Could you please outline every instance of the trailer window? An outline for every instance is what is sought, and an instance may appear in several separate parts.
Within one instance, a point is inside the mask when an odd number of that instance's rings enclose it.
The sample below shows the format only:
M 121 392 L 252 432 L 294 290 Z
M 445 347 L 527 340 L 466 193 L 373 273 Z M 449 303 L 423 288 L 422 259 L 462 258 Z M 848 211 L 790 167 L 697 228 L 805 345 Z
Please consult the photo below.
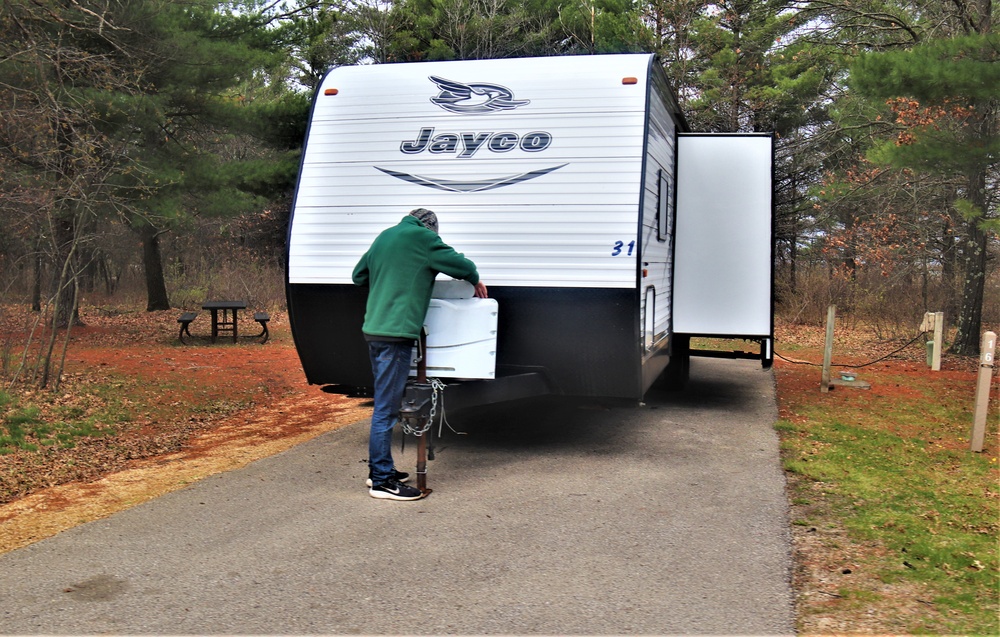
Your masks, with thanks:
M 670 204 L 669 181 L 665 170 L 659 169 L 658 194 L 657 223 L 657 237 L 659 241 L 667 241 L 672 233 L 672 216 L 670 213 Z

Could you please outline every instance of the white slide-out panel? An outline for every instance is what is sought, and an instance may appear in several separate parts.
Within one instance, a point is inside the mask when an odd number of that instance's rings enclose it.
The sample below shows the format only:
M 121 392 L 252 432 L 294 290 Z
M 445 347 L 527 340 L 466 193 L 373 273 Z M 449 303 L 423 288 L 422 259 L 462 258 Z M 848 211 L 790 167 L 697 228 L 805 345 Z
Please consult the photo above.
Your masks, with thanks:
M 443 240 L 476 262 L 483 280 L 492 285 L 560 287 L 635 287 L 636 257 L 613 247 L 637 240 L 647 77 L 650 55 L 615 55 L 343 67 L 331 71 L 318 90 L 297 191 L 289 247 L 289 282 L 348 284 L 354 265 L 380 231 L 394 224 L 411 209 L 424 206 L 438 213 Z M 474 102 L 491 104 L 484 112 L 451 112 L 441 104 L 464 108 Z M 636 84 L 623 83 L 623 77 L 636 77 Z M 432 77 L 455 83 L 444 87 Z
M 772 137 L 757 135 L 720 135 L 681 135 L 678 140 L 676 249 L 674 280 L 674 332 L 726 336 L 770 336 L 772 321 L 772 279 L 773 208 Z

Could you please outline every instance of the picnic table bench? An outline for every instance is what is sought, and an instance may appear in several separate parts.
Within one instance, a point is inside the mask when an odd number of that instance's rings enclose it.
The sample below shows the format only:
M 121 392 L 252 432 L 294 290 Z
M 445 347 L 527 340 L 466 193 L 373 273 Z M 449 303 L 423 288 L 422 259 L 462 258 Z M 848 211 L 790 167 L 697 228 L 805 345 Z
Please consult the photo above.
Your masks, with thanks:
M 185 344 L 184 337 L 185 333 L 190 337 L 189 325 L 197 316 L 197 312 L 184 312 L 178 317 L 177 321 L 180 325 L 179 340 Z
M 262 339 L 261 344 L 266 343 L 269 337 L 269 333 L 267 324 L 270 319 L 269 314 L 266 312 L 261 311 L 254 314 L 254 320 L 260 324 L 263 329 L 261 334 L 254 336 Z

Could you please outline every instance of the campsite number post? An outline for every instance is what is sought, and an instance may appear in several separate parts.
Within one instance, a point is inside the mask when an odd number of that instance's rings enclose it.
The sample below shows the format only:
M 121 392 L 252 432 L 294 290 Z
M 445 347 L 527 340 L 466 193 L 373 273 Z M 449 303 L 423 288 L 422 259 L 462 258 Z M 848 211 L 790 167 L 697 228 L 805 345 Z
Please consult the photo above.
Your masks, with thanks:
M 981 347 L 981 356 L 976 395 L 973 426 L 972 431 L 970 449 L 976 452 L 981 452 L 983 448 L 985 435 L 985 426 L 988 408 L 989 396 L 993 373 L 995 350 L 998 336 L 992 331 L 986 331 L 982 338 Z

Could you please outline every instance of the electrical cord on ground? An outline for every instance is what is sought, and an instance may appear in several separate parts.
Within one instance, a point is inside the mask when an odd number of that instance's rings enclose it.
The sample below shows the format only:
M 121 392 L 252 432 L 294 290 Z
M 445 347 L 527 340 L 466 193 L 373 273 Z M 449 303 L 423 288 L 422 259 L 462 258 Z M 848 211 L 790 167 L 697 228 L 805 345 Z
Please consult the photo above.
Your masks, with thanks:
M 909 347 L 921 338 L 926 336 L 927 332 L 921 332 L 909 342 L 897 349 L 881 357 L 866 363 L 853 365 L 845 364 L 831 363 L 831 367 L 836 367 L 851 368 L 855 369 L 869 366 L 885 360 Z M 775 351 L 774 355 L 783 360 L 790 363 L 822 367 L 822 364 L 805 361 L 801 361 L 788 358 Z

